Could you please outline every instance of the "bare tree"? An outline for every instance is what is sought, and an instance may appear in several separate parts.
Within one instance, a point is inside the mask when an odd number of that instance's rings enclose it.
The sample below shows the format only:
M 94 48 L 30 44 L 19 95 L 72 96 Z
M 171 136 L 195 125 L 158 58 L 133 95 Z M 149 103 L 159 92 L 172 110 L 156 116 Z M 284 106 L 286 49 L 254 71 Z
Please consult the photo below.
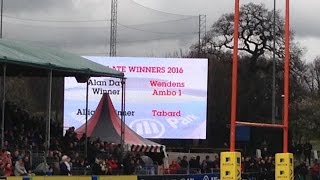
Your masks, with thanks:
M 250 4 L 243 5 L 240 10 L 239 44 L 239 50 L 246 53 L 250 54 L 251 60 L 255 63 L 259 57 L 268 53 L 271 54 L 273 47 L 273 41 L 276 37 L 277 53 L 278 57 L 282 57 L 283 51 L 283 46 L 284 22 L 283 18 L 279 14 L 279 12 L 276 12 L 276 33 L 274 38 L 273 33 L 273 11 L 268 10 L 263 4 L 259 4 L 249 3 Z M 207 48 L 224 49 L 222 48 L 233 49 L 233 36 L 234 14 L 232 13 L 221 15 L 221 17 L 213 25 L 206 38 L 207 44 L 206 43 Z
M 319 56 L 315 58 L 313 62 L 308 64 L 307 67 L 307 72 L 305 75 L 304 79 L 309 91 L 313 94 L 320 96 L 320 56 Z

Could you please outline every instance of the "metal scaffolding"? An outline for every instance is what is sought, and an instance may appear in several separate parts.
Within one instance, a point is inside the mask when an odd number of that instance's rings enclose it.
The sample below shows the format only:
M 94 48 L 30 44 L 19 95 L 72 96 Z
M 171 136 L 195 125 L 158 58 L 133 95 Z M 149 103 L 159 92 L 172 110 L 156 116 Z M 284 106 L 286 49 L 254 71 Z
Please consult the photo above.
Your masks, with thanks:
M 111 23 L 110 40 L 110 54 L 108 54 L 112 57 L 116 56 L 117 38 L 117 8 L 118 4 L 117 0 L 111 0 Z

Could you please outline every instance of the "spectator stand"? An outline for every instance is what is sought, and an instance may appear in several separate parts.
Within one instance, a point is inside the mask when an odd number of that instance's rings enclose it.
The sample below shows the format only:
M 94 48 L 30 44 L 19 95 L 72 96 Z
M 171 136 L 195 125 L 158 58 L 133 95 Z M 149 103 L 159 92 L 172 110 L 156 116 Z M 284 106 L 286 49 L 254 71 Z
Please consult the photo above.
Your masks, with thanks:
M 53 145 L 56 139 L 59 143 L 51 147 L 50 151 L 48 155 L 44 154 L 42 143 L 41 136 L 34 136 L 32 144 L 33 144 L 32 148 L 29 146 L 15 146 L 24 143 L 24 139 L 16 138 L 14 137 L 26 136 L 27 138 L 30 132 L 23 129 L 32 129 L 27 126 L 33 126 L 33 129 L 38 129 L 38 127 L 43 127 L 43 120 L 33 124 L 34 117 L 28 115 L 28 119 L 21 121 L 18 119 L 13 119 L 13 128 L 12 133 L 9 134 L 10 128 L 6 134 L 7 144 L 7 149 L 13 153 L 11 157 L 14 161 L 16 150 L 18 150 L 18 156 L 30 156 L 30 162 L 32 171 L 37 175 L 59 175 L 59 167 L 54 167 L 60 164 L 59 163 L 63 154 L 67 154 L 71 157 L 72 169 L 72 175 L 91 175 L 90 168 L 92 161 L 91 159 L 86 160 L 84 159 L 83 144 L 85 143 L 78 139 L 71 138 L 61 137 L 57 134 L 58 130 L 52 128 L 53 133 L 53 137 L 57 137 L 52 142 Z M 180 170 L 172 171 L 168 168 L 164 168 L 162 162 L 156 161 L 156 157 L 150 156 L 154 163 L 147 163 L 148 165 L 142 162 L 141 155 L 148 153 L 133 152 L 127 151 L 126 155 L 131 155 L 130 162 L 131 160 L 133 164 L 127 164 L 123 161 L 118 160 L 117 168 L 107 172 L 105 175 L 119 175 L 123 174 L 150 175 L 161 175 L 188 174 L 186 175 L 209 173 L 214 173 L 219 171 L 219 167 L 215 168 L 194 168 L 192 165 L 191 160 L 196 154 L 183 153 L 176 156 L 169 153 L 168 157 L 170 164 L 172 160 L 179 162 L 183 156 L 187 156 L 188 164 L 188 168 L 181 168 Z M 244 178 L 255 178 L 252 176 L 264 177 L 266 171 L 270 171 L 271 177 L 274 170 L 274 157 L 256 157 L 244 156 L 242 164 L 244 165 L 243 170 Z M 104 142 L 98 139 L 94 139 L 89 142 L 90 155 L 92 155 L 93 159 L 97 156 L 103 154 L 105 162 L 109 157 L 116 157 L 117 155 L 116 151 L 117 145 L 112 143 Z M 303 166 L 297 163 L 296 176 L 302 177 L 304 176 L 308 177 L 311 173 L 309 165 Z M 201 164 L 206 158 L 203 152 L 199 161 Z M 216 158 L 208 152 L 209 159 L 214 161 Z M 44 135 L 46 132 L 36 130 L 36 132 Z M 132 165 L 133 169 L 127 170 L 127 165 L 131 166 Z M 265 170 L 264 165 L 268 168 Z M 15 136 L 9 135 L 11 134 L 15 134 Z M 265 163 L 261 163 L 263 159 Z M 18 126 L 15 124 L 21 124 Z M 59 126 L 54 128 L 60 128 Z M 304 157 L 302 154 L 302 160 Z

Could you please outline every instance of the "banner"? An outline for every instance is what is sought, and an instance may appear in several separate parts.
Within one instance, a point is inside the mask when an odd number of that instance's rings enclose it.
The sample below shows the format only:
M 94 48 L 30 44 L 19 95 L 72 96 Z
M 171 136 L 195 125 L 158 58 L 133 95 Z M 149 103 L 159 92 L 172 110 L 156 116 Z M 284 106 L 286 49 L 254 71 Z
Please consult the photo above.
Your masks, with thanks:
M 23 176 L 13 176 L 5 178 L 8 180 L 136 180 L 138 179 L 137 176 Z
M 94 176 L 93 175 L 92 180 L 137 180 L 137 176 Z
M 138 176 L 138 180 L 219 180 L 219 173 L 214 173 L 212 174 L 201 174 L 179 175 L 171 175 L 153 176 Z
M 7 180 L 90 180 L 93 178 L 90 176 L 10 176 L 12 177 L 7 177 Z

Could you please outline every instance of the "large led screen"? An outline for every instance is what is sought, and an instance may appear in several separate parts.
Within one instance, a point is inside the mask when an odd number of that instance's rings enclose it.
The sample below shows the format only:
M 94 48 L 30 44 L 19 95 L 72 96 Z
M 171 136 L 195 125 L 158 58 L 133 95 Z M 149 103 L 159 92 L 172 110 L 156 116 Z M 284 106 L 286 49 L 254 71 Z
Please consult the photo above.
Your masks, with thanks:
M 208 60 L 204 59 L 159 58 L 108 57 L 102 57 L 90 56 L 85 58 L 98 63 L 123 72 L 126 78 L 125 95 L 125 120 L 127 125 L 140 135 L 146 138 L 175 139 L 206 139 L 207 82 Z M 77 130 L 85 121 L 86 83 L 78 83 L 74 77 L 66 77 L 65 82 L 64 105 L 64 128 L 75 127 Z M 89 82 L 88 111 L 89 119 L 93 114 L 104 92 L 108 92 L 119 117 L 121 113 L 121 83 L 119 79 L 106 77 L 98 78 L 90 78 Z

